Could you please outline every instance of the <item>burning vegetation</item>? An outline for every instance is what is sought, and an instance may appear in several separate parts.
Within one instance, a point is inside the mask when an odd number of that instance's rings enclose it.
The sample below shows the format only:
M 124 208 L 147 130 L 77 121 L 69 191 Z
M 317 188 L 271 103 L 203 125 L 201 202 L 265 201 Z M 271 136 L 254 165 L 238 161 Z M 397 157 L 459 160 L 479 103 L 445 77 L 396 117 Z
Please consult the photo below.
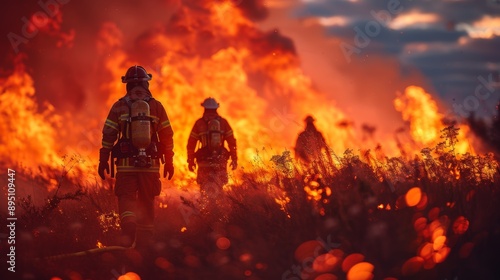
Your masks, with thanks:
M 293 42 L 276 30 L 264 32 L 253 21 L 267 16 L 262 1 L 168 1 L 169 10 L 146 30 L 134 30 L 132 39 L 124 28 L 128 23 L 107 19 L 98 22 L 96 36 L 92 38 L 93 62 L 74 59 L 88 70 L 83 75 L 91 83 L 77 84 L 72 77 L 57 85 L 46 83 L 36 69 L 44 69 L 43 58 L 35 64 L 34 49 L 50 43 L 65 54 L 79 45 L 78 28 L 64 30 L 67 7 L 69 15 L 84 4 L 66 3 L 40 32 L 12 61 L 12 67 L 0 79 L 0 111 L 4 120 L 0 124 L 0 165 L 17 171 L 18 205 L 23 210 L 18 231 L 19 274 L 25 279 L 326 279 L 416 279 L 493 278 L 500 273 L 494 263 L 499 247 L 499 182 L 498 151 L 488 136 L 488 126 L 472 119 L 466 124 L 449 121 L 440 111 L 440 106 L 422 86 L 408 84 L 392 101 L 405 126 L 390 134 L 376 135 L 377 125 L 364 124 L 359 132 L 356 125 L 364 120 L 359 116 L 350 116 L 337 106 L 332 96 L 315 88 L 312 80 L 303 73 Z M 157 199 L 155 245 L 149 252 L 113 247 L 119 228 L 115 197 L 112 191 L 113 179 L 98 180 L 96 174 L 102 124 L 107 110 L 125 92 L 120 78 L 129 66 L 142 63 L 153 75 L 150 88 L 155 98 L 164 103 L 174 131 L 176 173 L 172 181 L 163 181 L 163 194 Z M 214 201 L 206 202 L 200 195 L 193 174 L 187 170 L 185 147 L 192 125 L 200 115 L 199 103 L 210 95 L 221 102 L 220 112 L 231 121 L 238 143 L 241 168 L 231 174 L 230 182 Z M 307 114 L 313 114 L 329 148 L 314 162 L 303 165 L 290 152 Z M 71 88 L 76 93 L 64 101 L 59 98 Z M 32 21 L 32 29 L 43 23 Z M 74 69 L 63 64 L 59 70 Z

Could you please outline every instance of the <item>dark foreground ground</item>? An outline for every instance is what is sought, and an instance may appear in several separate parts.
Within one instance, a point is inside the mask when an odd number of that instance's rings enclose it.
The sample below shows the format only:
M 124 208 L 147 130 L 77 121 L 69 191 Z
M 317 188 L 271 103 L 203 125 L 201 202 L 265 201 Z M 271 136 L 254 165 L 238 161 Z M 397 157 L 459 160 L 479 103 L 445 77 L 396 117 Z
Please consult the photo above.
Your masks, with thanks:
M 11 274 L 3 264 L 2 279 L 288 279 L 497 279 L 500 275 L 500 178 L 494 161 L 488 157 L 463 157 L 459 160 L 446 155 L 420 160 L 386 159 L 371 160 L 344 153 L 337 165 L 322 164 L 310 169 L 297 169 L 286 154 L 273 158 L 272 164 L 258 166 L 251 172 L 245 173 L 232 188 L 224 192 L 212 203 L 205 207 L 196 190 L 168 192 L 157 200 L 156 229 L 153 245 L 144 248 L 130 249 L 114 248 L 119 231 L 115 210 L 115 198 L 110 190 L 100 186 L 81 192 L 76 188 L 47 194 L 48 200 L 38 206 L 26 198 L 18 200 L 19 216 L 16 232 L 16 272 Z M 98 243 L 107 247 L 99 250 L 87 251 L 97 248 Z M 8 246 L 3 238 L 2 250 Z

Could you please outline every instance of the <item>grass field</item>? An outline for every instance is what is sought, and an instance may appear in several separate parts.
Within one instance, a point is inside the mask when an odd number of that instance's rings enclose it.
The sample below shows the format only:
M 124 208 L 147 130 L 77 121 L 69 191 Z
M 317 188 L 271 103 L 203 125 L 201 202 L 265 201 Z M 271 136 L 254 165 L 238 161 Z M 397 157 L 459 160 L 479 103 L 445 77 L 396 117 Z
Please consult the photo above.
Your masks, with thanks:
M 166 189 L 157 200 L 155 242 L 149 249 L 115 249 L 119 228 L 115 197 L 110 189 L 99 183 L 83 187 L 63 180 L 55 191 L 46 194 L 47 200 L 38 203 L 28 196 L 18 198 L 19 219 L 16 236 L 17 276 L 26 279 L 295 279 L 496 279 L 500 273 L 498 253 L 500 246 L 500 177 L 494 155 L 456 155 L 451 146 L 442 145 L 431 149 L 424 149 L 418 156 L 406 158 L 388 158 L 371 151 L 354 152 L 349 150 L 340 155 L 333 154 L 305 167 L 294 161 L 288 152 L 273 156 L 270 162 L 256 161 L 252 170 L 246 170 L 241 177 L 208 204 L 201 199 L 197 188 L 180 190 Z M 70 254 L 87 250 L 79 255 Z

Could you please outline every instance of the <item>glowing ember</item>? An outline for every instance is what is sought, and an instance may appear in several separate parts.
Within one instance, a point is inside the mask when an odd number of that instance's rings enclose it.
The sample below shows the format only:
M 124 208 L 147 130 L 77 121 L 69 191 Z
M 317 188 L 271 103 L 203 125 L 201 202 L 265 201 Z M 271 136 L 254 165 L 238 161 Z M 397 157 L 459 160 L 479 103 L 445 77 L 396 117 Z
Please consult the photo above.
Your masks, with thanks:
M 125 274 L 118 277 L 118 280 L 139 280 L 141 279 L 139 275 L 133 272 L 129 272 L 125 273 Z
M 416 256 L 417 257 L 413 257 L 406 261 L 403 265 L 401 271 L 404 276 L 408 276 L 413 275 L 420 271 L 423 266 L 424 262 L 424 260 L 422 257 Z
M 316 277 L 315 280 L 336 280 L 339 278 L 333 274 L 328 273 L 326 274 L 322 274 Z
M 463 234 L 468 230 L 469 226 L 469 220 L 462 216 L 460 216 L 454 221 L 453 226 L 453 230 L 455 234 Z
M 364 261 L 365 257 L 364 255 L 358 253 L 355 253 L 348 255 L 344 260 L 342 264 L 342 269 L 344 272 L 348 272 L 353 266 Z
M 162 257 L 157 257 L 155 260 L 155 265 L 161 269 L 167 271 L 172 270 L 173 266 L 173 264 L 166 259 Z
M 301 262 L 306 259 L 309 258 L 314 257 L 317 250 L 323 248 L 323 246 L 319 241 L 315 240 L 304 241 L 301 245 L 300 244 L 297 248 L 294 255 L 296 260 L 299 262 Z
M 445 237 L 447 236 L 439 236 L 434 240 L 433 247 L 434 250 L 437 251 L 441 250 L 445 244 L 447 238 Z
M 425 192 L 421 192 L 421 198 L 417 205 L 416 206 L 417 209 L 420 210 L 424 210 L 427 205 L 428 201 L 428 197 L 426 193 Z
M 313 263 L 313 269 L 317 272 L 323 273 L 327 272 L 332 271 L 338 266 L 340 265 L 340 263 L 341 259 L 334 255 L 329 253 L 325 254 L 323 254 L 316 257 Z
M 420 251 L 419 255 L 424 259 L 428 259 L 432 257 L 433 253 L 433 244 L 428 242 L 428 243 L 423 244 L 420 250 Z
M 405 199 L 408 206 L 412 207 L 418 205 L 422 197 L 422 193 L 419 187 L 415 187 L 408 190 L 408 192 L 406 194 Z
M 371 263 L 365 262 L 360 262 L 351 267 L 347 274 L 347 279 L 352 280 L 356 279 L 360 279 L 369 280 L 374 278 L 373 271 L 374 267 Z
M 427 218 L 423 217 L 419 217 L 419 218 L 415 220 L 414 225 L 414 227 L 415 231 L 420 232 L 424 230 L 427 226 Z
M 226 250 L 230 247 L 231 243 L 229 239 L 225 237 L 221 237 L 217 239 L 216 244 L 217 247 L 222 250 Z
M 443 247 L 433 255 L 433 259 L 435 263 L 442 263 L 446 259 L 449 254 L 451 250 L 450 248 L 445 246 L 446 247 Z

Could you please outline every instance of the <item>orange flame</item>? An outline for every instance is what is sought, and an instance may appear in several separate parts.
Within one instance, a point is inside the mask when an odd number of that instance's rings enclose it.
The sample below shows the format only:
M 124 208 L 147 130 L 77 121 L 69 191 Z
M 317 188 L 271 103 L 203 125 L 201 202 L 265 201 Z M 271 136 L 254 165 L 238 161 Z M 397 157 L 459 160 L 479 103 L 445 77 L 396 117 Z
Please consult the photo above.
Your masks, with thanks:
M 137 45 L 156 52 L 152 54 L 130 54 L 120 27 L 112 22 L 103 23 L 96 37 L 95 47 L 100 56 L 98 60 L 106 70 L 107 80 L 100 78 L 99 91 L 108 94 L 104 99 L 96 94 L 87 96 L 89 103 L 85 112 L 59 112 L 49 103 L 38 106 L 33 80 L 19 61 L 14 72 L 0 83 L 0 110 L 8 120 L 0 125 L 0 131 L 13 133 L 14 137 L 2 132 L 0 155 L 7 160 L 5 164 L 22 166 L 34 173 L 38 167 L 46 179 L 68 161 L 80 158 L 87 165 L 74 167 L 71 176 L 76 180 L 96 177 L 97 152 L 100 146 L 100 131 L 107 113 L 112 104 L 126 93 L 120 78 L 130 65 L 141 64 L 154 75 L 150 87 L 154 97 L 164 104 L 174 129 L 176 175 L 173 184 L 179 188 L 193 187 L 195 174 L 187 171 L 186 145 L 192 125 L 202 114 L 201 101 L 207 97 L 213 96 L 221 103 L 220 114 L 229 120 L 238 141 L 239 164 L 247 170 L 254 168 L 254 163 L 259 160 L 266 164 L 271 156 L 293 148 L 297 135 L 303 128 L 303 117 L 312 113 L 317 120 L 316 125 L 333 151 L 341 152 L 348 148 L 359 148 L 360 143 L 350 120 L 327 94 L 318 91 L 311 80 L 303 72 L 292 42 L 275 31 L 263 32 L 230 1 L 214 3 L 207 1 L 199 4 L 202 10 L 181 5 L 167 27 L 154 27 L 137 39 Z M 393 102 L 395 107 L 410 124 L 410 137 L 420 147 L 408 146 L 410 152 L 440 142 L 440 131 L 444 126 L 436 102 L 422 88 L 411 86 Z M 461 126 L 456 151 L 461 153 L 473 150 L 465 138 L 467 127 Z M 47 23 L 45 32 L 61 33 L 62 14 L 58 14 Z M 398 152 L 394 143 L 387 140 L 384 145 L 390 155 Z M 307 191 L 317 200 L 320 194 L 311 185 Z M 238 178 L 234 173 L 231 177 L 234 183 Z
M 22 64 L 18 64 L 13 73 L 5 79 L 0 80 L 0 111 L 5 116 L 4 120 L 0 124 L 0 139 L 3 144 L 0 148 L 0 157 L 7 160 L 7 164 L 21 165 L 31 172 L 34 172 L 40 163 L 48 164 L 52 164 L 54 167 L 63 163 L 56 148 L 57 131 L 61 126 L 61 117 L 54 113 L 54 107 L 47 103 L 41 109 L 34 99 L 35 91 L 32 78 L 26 72 Z
M 203 56 L 186 46 L 199 44 L 193 36 L 189 34 L 182 38 L 168 36 L 165 30 L 159 30 L 143 40 L 145 44 L 154 44 L 163 48 L 163 55 L 155 59 L 153 64 L 159 66 L 146 69 L 154 75 L 150 85 L 153 96 L 164 104 L 174 129 L 175 164 L 183 178 L 176 176 L 176 186 L 187 187 L 194 174 L 188 172 L 185 164 L 187 157 L 185 147 L 193 124 L 202 114 L 202 108 L 199 104 L 207 97 L 215 97 L 221 104 L 220 113 L 229 120 L 238 141 L 239 164 L 245 167 L 251 167 L 256 158 L 256 151 L 262 149 L 276 149 L 273 153 L 290 148 L 302 126 L 302 119 L 313 107 L 316 118 L 336 123 L 345 118 L 342 114 L 325 95 L 315 90 L 310 79 L 303 74 L 295 54 L 277 47 L 269 46 L 265 53 L 256 53 L 256 49 L 263 46 L 242 43 L 218 49 L 209 55 Z M 111 82 L 104 87 L 110 94 L 107 103 L 107 107 L 124 95 L 124 86 L 119 80 L 129 65 L 141 64 L 128 58 L 122 47 L 122 33 L 112 22 L 103 25 L 99 34 L 98 46 L 100 51 L 107 54 L 105 64 L 111 74 Z M 254 23 L 246 19 L 234 5 L 224 2 L 219 5 L 210 5 L 211 14 L 210 23 L 212 36 L 233 41 L 236 32 L 248 32 L 247 36 L 259 38 L 267 36 L 256 29 Z M 337 149 L 343 149 L 349 134 L 344 131 L 328 129 L 328 123 L 322 123 L 317 126 L 324 130 L 330 139 L 337 139 L 330 145 Z M 194 12 L 181 7 L 175 28 L 203 28 L 193 21 Z M 253 73 L 259 73 L 265 81 L 262 91 L 258 91 L 251 83 Z M 272 154 L 267 154 L 263 160 L 267 161 Z M 223 22 L 219 16 L 224 13 Z
M 444 115 L 439 112 L 437 103 L 430 94 L 426 92 L 423 88 L 415 86 L 406 87 L 404 94 L 400 94 L 394 101 L 394 105 L 397 111 L 401 112 L 403 120 L 408 121 L 410 126 L 410 135 L 412 140 L 419 144 L 420 148 L 436 146 L 438 143 L 444 141 L 440 138 L 441 132 L 446 126 L 443 121 Z M 458 125 L 459 130 L 457 138 L 458 142 L 455 147 L 455 151 L 462 154 L 469 152 L 470 153 L 475 153 L 466 136 L 469 131 L 468 125 Z

